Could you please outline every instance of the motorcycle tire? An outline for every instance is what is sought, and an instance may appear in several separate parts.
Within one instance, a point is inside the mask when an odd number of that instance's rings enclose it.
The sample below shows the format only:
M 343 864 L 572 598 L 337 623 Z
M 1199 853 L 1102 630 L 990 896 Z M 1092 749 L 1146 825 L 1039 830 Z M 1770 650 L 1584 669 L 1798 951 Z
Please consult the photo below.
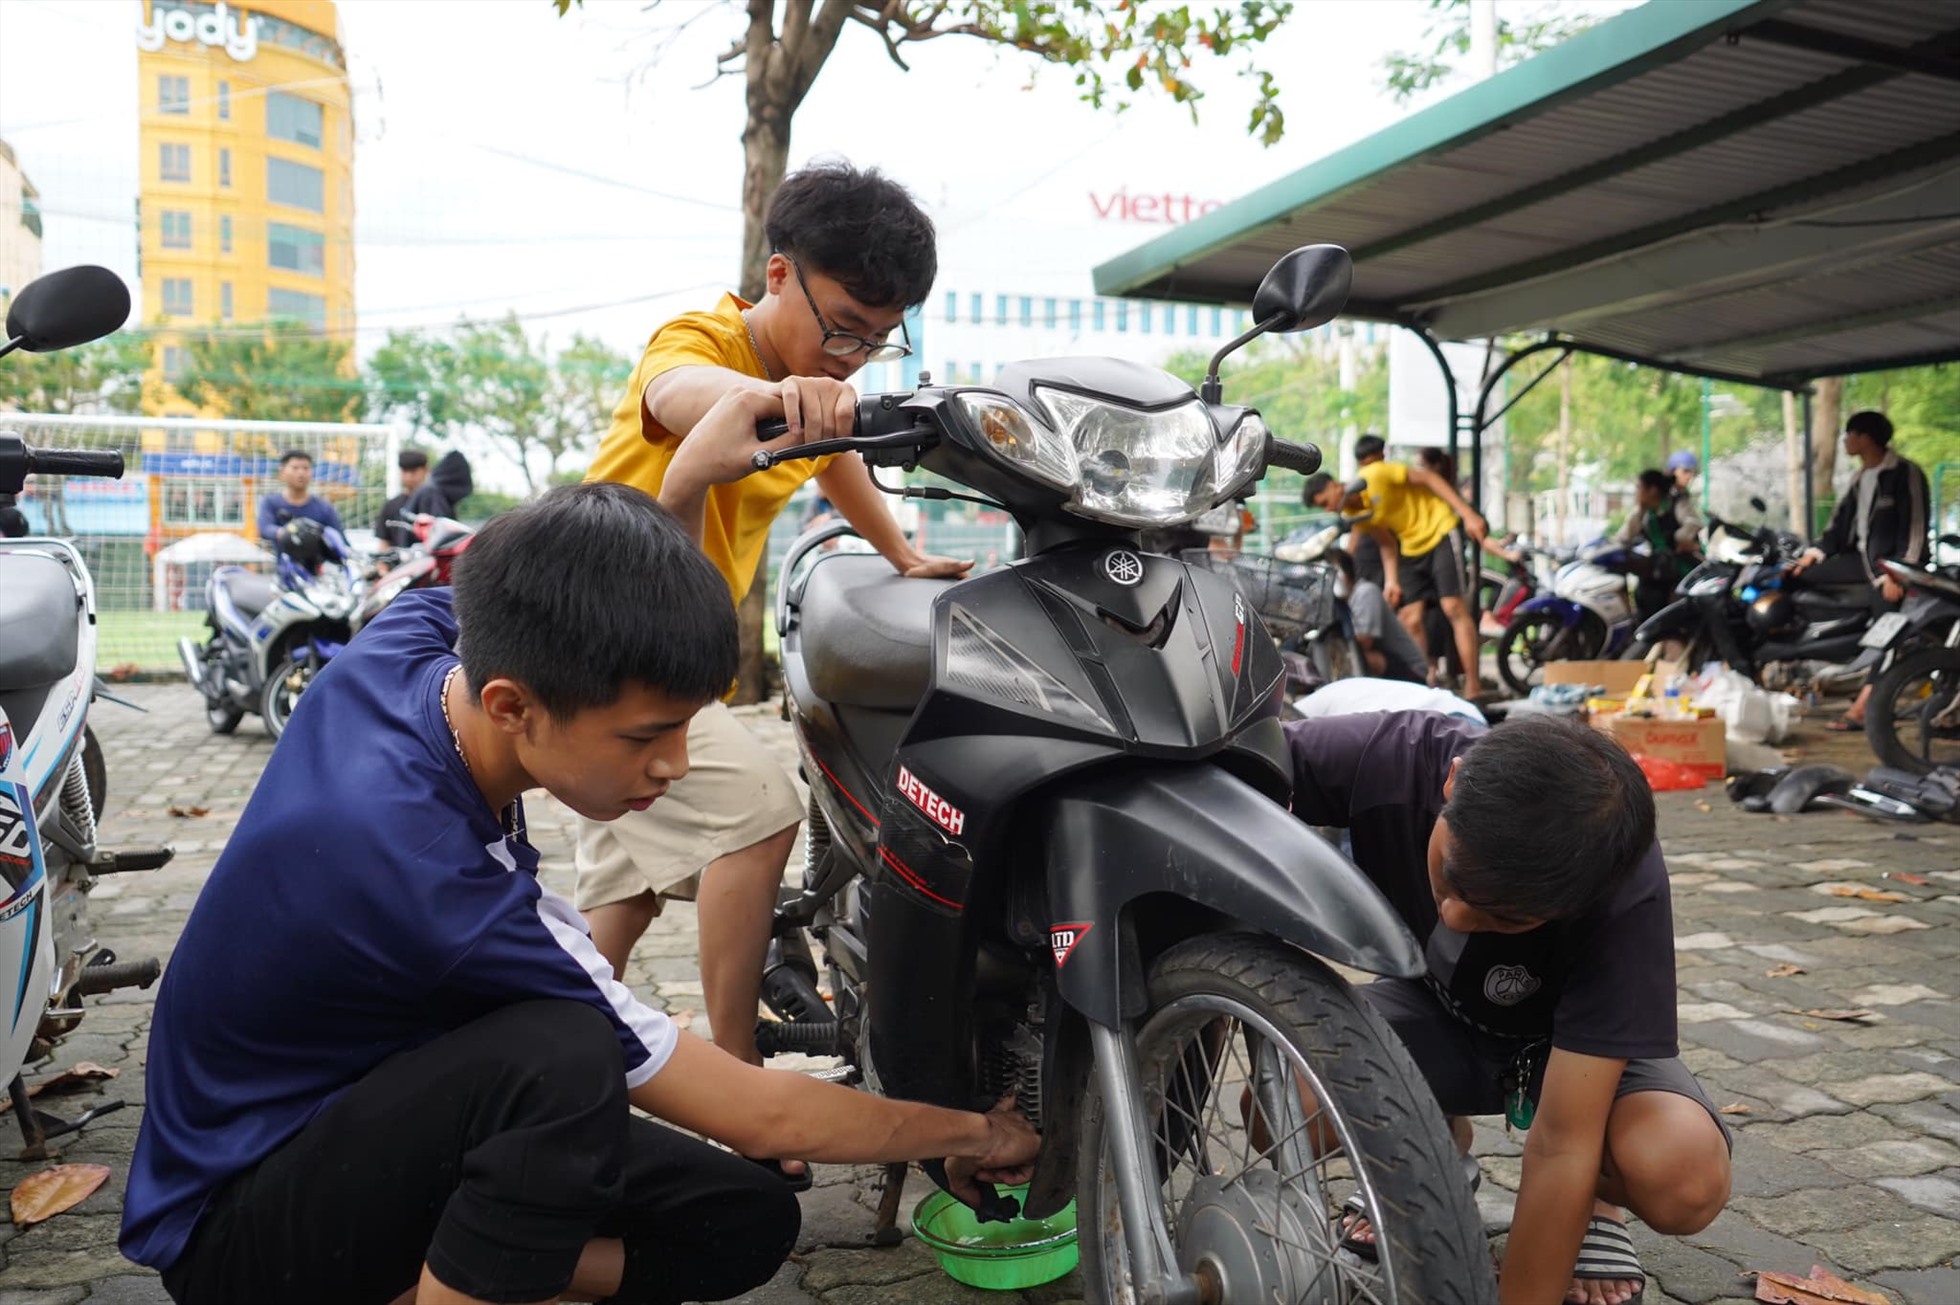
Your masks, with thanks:
M 1923 775 L 1939 765 L 1960 765 L 1960 725 L 1937 726 L 1938 717 L 1952 713 L 1960 719 L 1960 648 L 1933 647 L 1906 654 L 1874 680 L 1865 715 L 1865 733 L 1870 747 L 1883 765 Z
M 297 658 L 287 657 L 280 662 L 268 677 L 262 695 L 260 714 L 267 732 L 275 741 L 281 736 L 306 686 L 318 671 L 311 664 L 302 665 Z M 296 677 L 300 677 L 298 690 L 294 690 L 290 684 Z
M 1596 657 L 1604 646 L 1605 631 L 1598 619 L 1587 612 L 1576 625 L 1568 627 L 1562 620 L 1546 612 L 1528 612 L 1515 615 L 1498 636 L 1495 651 L 1497 668 L 1506 686 L 1518 697 L 1528 696 L 1533 678 L 1548 662 L 1562 660 L 1586 660 Z
M 85 781 L 89 796 L 93 819 L 99 823 L 105 810 L 108 793 L 108 783 L 105 757 L 99 741 L 91 728 L 85 725 L 82 758 Z
M 209 728 L 214 734 L 229 735 L 235 732 L 245 715 L 243 710 L 227 702 L 222 703 L 213 701 L 207 697 L 205 701 L 205 717 Z
M 1308 647 L 1309 657 L 1317 673 L 1327 683 L 1366 674 L 1364 662 L 1352 638 L 1342 633 L 1335 632 L 1311 641 Z
M 1178 1263 L 1191 1266 L 1207 1255 L 1221 1265 L 1232 1301 L 1372 1301 L 1422 1305 L 1495 1300 L 1496 1290 L 1484 1229 L 1441 1110 L 1402 1044 L 1361 995 L 1323 964 L 1265 936 L 1220 933 L 1193 939 L 1168 950 L 1149 968 L 1147 1009 L 1133 1029 L 1146 1109 L 1152 1116 L 1161 1181 L 1156 1190 Z M 1116 1183 L 1110 1171 L 1101 1094 L 1093 1074 L 1078 1108 L 1077 1228 L 1085 1298 L 1092 1302 L 1135 1302 Z M 1359 1194 L 1378 1234 L 1373 1264 L 1340 1247 L 1343 1198 Z M 1321 1103 L 1315 1117 L 1275 1130 L 1250 1094 L 1256 1060 L 1264 1083 L 1288 1085 L 1274 1105 L 1297 1116 L 1305 1111 L 1299 1085 Z M 1243 1071 L 1243 1083 L 1233 1080 L 1234 1059 Z

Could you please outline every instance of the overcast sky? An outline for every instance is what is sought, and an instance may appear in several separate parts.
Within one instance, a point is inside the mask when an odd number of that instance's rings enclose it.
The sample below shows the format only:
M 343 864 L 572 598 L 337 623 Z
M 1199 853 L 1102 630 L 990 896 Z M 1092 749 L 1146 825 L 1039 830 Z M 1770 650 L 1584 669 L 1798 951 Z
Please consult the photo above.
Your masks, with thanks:
M 711 82 L 715 55 L 739 33 L 739 12 L 701 0 L 673 0 L 649 15 L 642 0 L 595 0 L 562 21 L 547 0 L 342 0 L 356 110 L 357 306 L 364 354 L 392 328 L 445 326 L 462 313 L 489 317 L 511 308 L 559 343 L 579 329 L 635 353 L 654 323 L 732 283 L 739 252 L 742 91 L 739 77 Z M 1186 110 L 1150 101 L 1122 116 L 1078 103 L 1069 74 L 962 37 L 910 48 L 911 73 L 900 72 L 868 30 L 850 25 L 795 122 L 792 162 L 833 154 L 888 169 L 928 203 L 942 229 L 942 288 L 1086 294 L 1092 265 L 1167 229 L 1120 216 L 1119 192 L 1226 201 L 1385 126 L 1404 113 L 1380 89 L 1383 55 L 1419 44 L 1426 11 L 1420 0 L 1304 0 L 1262 57 L 1281 77 L 1290 130 L 1280 145 L 1266 150 L 1244 134 L 1250 94 L 1225 66 L 1198 62 L 1191 76 L 1210 93 L 1194 126 Z M 134 278 L 133 202 L 136 190 L 136 0 L 0 0 L 0 128 L 44 196 L 47 267 L 98 260 Z

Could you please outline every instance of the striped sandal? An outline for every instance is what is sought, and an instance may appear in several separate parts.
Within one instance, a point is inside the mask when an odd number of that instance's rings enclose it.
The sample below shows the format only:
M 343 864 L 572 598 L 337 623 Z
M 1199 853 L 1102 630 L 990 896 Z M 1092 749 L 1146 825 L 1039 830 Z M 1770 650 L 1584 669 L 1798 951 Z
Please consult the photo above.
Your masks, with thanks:
M 1636 1281 L 1641 1285 L 1628 1305 L 1636 1305 L 1643 1300 L 1647 1277 L 1638 1258 L 1624 1222 L 1595 1214 L 1589 1223 L 1572 1276 L 1581 1280 L 1619 1280 Z
M 1369 1263 L 1377 1263 L 1379 1254 L 1372 1236 L 1363 1241 L 1358 1234 L 1366 1219 L 1366 1206 L 1359 1192 L 1349 1196 L 1343 1204 L 1338 1218 L 1339 1248 Z M 1473 1195 L 1480 1189 L 1482 1176 L 1481 1166 L 1476 1157 L 1465 1155 L 1460 1158 L 1463 1176 Z

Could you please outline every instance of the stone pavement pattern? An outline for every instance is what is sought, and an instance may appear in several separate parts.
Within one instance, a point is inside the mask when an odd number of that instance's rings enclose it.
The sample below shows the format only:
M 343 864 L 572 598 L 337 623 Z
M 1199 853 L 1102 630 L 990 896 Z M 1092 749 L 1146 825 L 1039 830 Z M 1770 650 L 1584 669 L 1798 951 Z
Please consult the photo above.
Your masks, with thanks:
M 1805 1273 L 1816 1263 L 1910 1303 L 1960 1302 L 1960 928 L 1960 828 L 1877 826 L 1840 813 L 1783 818 L 1739 814 L 1715 790 L 1661 798 L 1662 825 L 1674 881 L 1683 1051 L 1720 1105 L 1738 1107 L 1734 1199 L 1705 1233 L 1677 1240 L 1633 1230 L 1651 1277 L 1648 1304 L 1738 1302 L 1752 1295 L 1743 1268 Z M 149 714 L 100 703 L 93 720 L 107 751 L 112 796 L 104 834 L 109 845 L 169 842 L 178 858 L 162 872 L 103 880 L 93 898 L 99 937 L 127 958 L 152 953 L 165 959 L 271 748 L 255 720 L 227 739 L 208 734 L 193 694 L 179 683 L 129 689 Z M 120 1259 L 114 1243 L 130 1154 L 142 1113 L 144 1060 L 152 993 L 124 992 L 101 998 L 42 1075 L 87 1059 L 122 1071 L 100 1094 L 130 1105 L 65 1141 L 63 1159 L 110 1165 L 115 1177 L 78 1209 L 24 1231 L 0 1223 L 0 1305 L 150 1305 L 167 1300 L 155 1276 Z M 952 1283 L 914 1241 L 893 1250 L 864 1249 L 877 1198 L 876 1171 L 825 1167 L 805 1202 L 800 1255 L 750 1301 L 763 1305 L 1004 1302 L 1014 1294 L 982 1293 Z M 625 976 L 634 989 L 702 1033 L 692 910 L 681 906 L 656 923 Z M 1488 1177 L 1481 1200 L 1494 1233 L 1507 1228 L 1521 1151 L 1499 1128 L 1479 1127 L 1478 1148 Z M 570 887 L 569 814 L 536 800 L 529 814 L 548 883 Z M 1 1190 L 40 1166 L 14 1163 L 13 1121 L 0 1118 Z M 1913 900 L 1891 904 L 1832 894 L 1840 883 L 1896 890 Z M 749 722 L 790 760 L 788 728 L 761 710 Z M 1789 1012 L 1863 1007 L 1879 1018 L 1852 1025 Z M 1030 1304 L 1070 1301 L 1081 1287 L 1071 1280 L 1018 1296 Z M 1926 876 L 1925 886 L 1881 879 L 1889 868 Z M 98 1099 L 87 1094 L 54 1102 L 56 1110 L 81 1110 Z M 928 1185 L 917 1175 L 908 1186 L 907 1208 Z M 1768 971 L 1790 965 L 1804 972 L 1774 979 Z

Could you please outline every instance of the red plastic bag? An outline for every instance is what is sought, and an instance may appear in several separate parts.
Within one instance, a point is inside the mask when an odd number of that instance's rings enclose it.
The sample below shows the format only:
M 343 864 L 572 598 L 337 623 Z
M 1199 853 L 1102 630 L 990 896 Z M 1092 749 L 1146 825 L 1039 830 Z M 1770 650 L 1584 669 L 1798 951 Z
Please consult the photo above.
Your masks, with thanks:
M 1633 758 L 1647 779 L 1651 789 L 1656 792 L 1701 790 L 1707 781 L 1701 771 L 1695 767 L 1636 753 Z

